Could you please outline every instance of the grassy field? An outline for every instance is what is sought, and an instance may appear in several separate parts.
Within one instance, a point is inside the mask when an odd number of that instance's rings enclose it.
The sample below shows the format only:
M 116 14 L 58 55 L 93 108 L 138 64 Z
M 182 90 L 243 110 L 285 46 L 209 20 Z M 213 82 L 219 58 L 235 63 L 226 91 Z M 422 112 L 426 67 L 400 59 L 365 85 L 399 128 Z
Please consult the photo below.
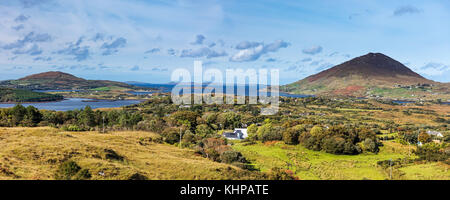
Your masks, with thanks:
M 89 90 L 96 91 L 121 91 L 130 90 L 127 88 L 116 86 L 110 86 L 108 87 L 100 87 L 92 89 Z
M 415 158 L 414 154 L 410 154 L 410 147 L 392 142 L 384 142 L 384 145 L 378 154 L 362 154 L 353 156 L 351 155 L 335 155 L 322 152 L 312 151 L 305 148 L 300 145 L 294 146 L 290 145 L 286 145 L 282 142 L 261 144 L 247 145 L 243 143 L 238 143 L 233 146 L 234 149 L 239 151 L 257 167 L 262 171 L 267 171 L 274 167 L 282 167 L 290 170 L 296 174 L 300 180 L 360 180 L 364 179 L 379 180 L 390 179 L 389 172 L 390 171 L 377 166 L 378 161 L 393 159 L 394 160 L 401 158 Z M 438 163 L 416 164 L 412 163 L 393 170 L 393 179 L 435 179 L 450 180 L 450 166 L 444 164 Z
M 0 179 L 22 179 L 43 180 L 54 179 L 58 166 L 65 161 L 74 161 L 83 169 L 88 169 L 94 180 L 126 180 L 138 174 L 149 179 L 195 179 L 260 179 L 261 173 L 248 171 L 232 166 L 211 161 L 195 154 L 192 150 L 182 149 L 169 145 L 149 142 L 160 136 L 147 132 L 115 132 L 103 134 L 96 132 L 63 132 L 57 129 L 46 128 L 0 128 Z

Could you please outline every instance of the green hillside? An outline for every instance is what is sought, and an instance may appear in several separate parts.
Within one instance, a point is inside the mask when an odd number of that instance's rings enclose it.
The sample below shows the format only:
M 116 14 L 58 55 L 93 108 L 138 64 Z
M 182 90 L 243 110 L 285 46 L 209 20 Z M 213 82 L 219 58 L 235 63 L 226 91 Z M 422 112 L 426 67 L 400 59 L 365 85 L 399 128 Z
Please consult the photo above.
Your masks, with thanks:
M 53 94 L 49 94 L 45 93 L 35 92 L 27 90 L 18 89 L 4 88 L 0 88 L 0 102 L 42 102 L 51 101 L 62 100 L 64 96 Z

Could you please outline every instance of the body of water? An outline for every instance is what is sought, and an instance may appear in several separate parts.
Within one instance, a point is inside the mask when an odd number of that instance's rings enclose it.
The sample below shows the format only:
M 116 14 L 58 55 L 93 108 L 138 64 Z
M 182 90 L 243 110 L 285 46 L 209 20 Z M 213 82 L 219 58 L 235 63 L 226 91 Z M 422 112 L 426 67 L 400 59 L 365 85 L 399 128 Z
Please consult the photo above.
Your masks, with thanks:
M 394 101 L 391 102 L 395 103 L 400 104 L 404 104 L 417 103 L 414 101 L 405 101 L 398 100 Z M 450 105 L 450 102 L 441 102 L 441 104 L 448 105 Z
M 391 102 L 399 104 L 403 104 L 416 103 L 413 101 L 406 101 L 396 100 Z
M 82 109 L 89 105 L 92 109 L 103 108 L 112 108 L 119 107 L 136 104 L 142 102 L 138 100 L 122 100 L 114 101 L 104 100 L 100 100 L 93 102 L 88 102 L 93 99 L 71 98 L 62 101 L 54 102 L 32 103 L 23 103 L 22 105 L 26 107 L 30 105 L 35 107 L 39 109 L 51 110 L 60 111 L 65 111 L 77 109 Z M 0 104 L 0 108 L 7 108 L 15 106 L 17 104 Z
M 166 93 L 170 93 L 172 90 L 176 85 L 174 84 L 157 84 L 143 83 L 140 83 L 136 84 L 131 84 L 136 86 L 145 87 L 159 89 L 160 91 L 158 92 Z M 245 90 L 245 94 L 246 96 L 250 96 L 250 92 L 249 91 L 250 85 L 234 85 L 234 89 L 234 94 L 237 95 L 239 90 Z M 310 97 L 311 95 L 292 94 L 281 92 L 279 92 L 279 96 L 286 97 L 297 98 L 301 98 Z M 146 95 L 154 93 L 155 92 L 139 92 L 131 91 L 128 93 L 135 95 Z M 229 86 L 223 86 L 222 92 L 226 92 L 226 87 L 233 87 L 233 86 L 227 85 Z M 259 88 L 263 87 L 258 85 L 256 90 L 258 90 L 257 95 L 259 95 Z M 185 85 L 181 85 L 184 87 L 189 87 L 189 83 Z M 204 83 L 203 87 L 207 87 L 209 85 Z M 267 96 L 271 96 L 271 95 L 270 91 L 269 93 L 268 91 Z M 193 92 L 195 92 L 195 89 L 192 89 Z
M 45 93 L 56 92 L 78 92 L 81 90 L 34 90 L 32 91 Z

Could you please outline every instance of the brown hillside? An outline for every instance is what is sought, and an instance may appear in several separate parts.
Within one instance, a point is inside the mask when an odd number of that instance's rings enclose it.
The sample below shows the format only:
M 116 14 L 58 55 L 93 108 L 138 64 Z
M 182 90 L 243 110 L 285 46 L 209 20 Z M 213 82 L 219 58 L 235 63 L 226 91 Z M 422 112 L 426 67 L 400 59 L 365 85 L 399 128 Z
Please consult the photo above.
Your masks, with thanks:
M 371 96 L 380 97 L 405 98 L 414 98 L 418 97 L 423 98 L 445 98 L 449 95 L 448 87 L 444 84 L 429 80 L 416 73 L 401 63 L 381 53 L 370 53 L 353 59 L 291 84 L 285 85 L 281 87 L 282 91 L 292 93 L 325 96 L 348 96 L 367 97 Z
M 73 75 L 67 73 L 56 71 L 49 71 L 51 72 L 46 72 L 32 75 L 19 79 L 20 80 L 29 80 L 48 79 L 54 79 L 62 81 L 85 81 L 85 79 L 79 78 Z
M 321 79 L 325 79 L 333 77 L 342 78 L 352 76 L 359 76 L 365 79 L 367 78 L 372 79 L 383 79 L 387 80 L 395 78 L 393 84 L 398 83 L 428 83 L 432 81 L 426 79 L 420 75 L 414 72 L 410 69 L 399 62 L 383 54 L 379 53 L 369 53 L 369 54 L 356 58 L 319 73 L 311 76 L 306 79 L 310 82 L 313 82 Z

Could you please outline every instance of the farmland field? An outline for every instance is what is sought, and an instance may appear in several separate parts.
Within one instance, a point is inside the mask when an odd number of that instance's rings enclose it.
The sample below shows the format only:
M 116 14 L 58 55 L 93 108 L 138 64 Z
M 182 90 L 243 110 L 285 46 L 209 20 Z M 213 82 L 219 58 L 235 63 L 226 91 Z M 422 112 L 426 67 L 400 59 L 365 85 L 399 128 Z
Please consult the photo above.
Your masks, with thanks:
M 275 143 L 260 143 L 252 145 L 245 145 L 245 143 L 238 143 L 233 146 L 234 149 L 240 151 L 258 168 L 262 171 L 266 171 L 274 167 L 282 167 L 293 172 L 301 180 L 361 180 L 365 179 L 376 180 L 383 180 L 390 179 L 389 169 L 384 169 L 376 165 L 378 161 L 393 159 L 394 160 L 408 158 L 414 159 L 415 155 L 409 153 L 410 147 L 392 142 L 384 142 L 384 145 L 378 154 L 368 153 L 357 155 L 337 155 L 309 150 L 299 145 L 295 146 L 287 145 L 281 142 Z M 393 173 L 393 179 L 437 179 L 446 180 L 450 179 L 450 166 L 438 163 L 426 164 L 416 164 L 412 163 L 400 168 L 394 168 Z

